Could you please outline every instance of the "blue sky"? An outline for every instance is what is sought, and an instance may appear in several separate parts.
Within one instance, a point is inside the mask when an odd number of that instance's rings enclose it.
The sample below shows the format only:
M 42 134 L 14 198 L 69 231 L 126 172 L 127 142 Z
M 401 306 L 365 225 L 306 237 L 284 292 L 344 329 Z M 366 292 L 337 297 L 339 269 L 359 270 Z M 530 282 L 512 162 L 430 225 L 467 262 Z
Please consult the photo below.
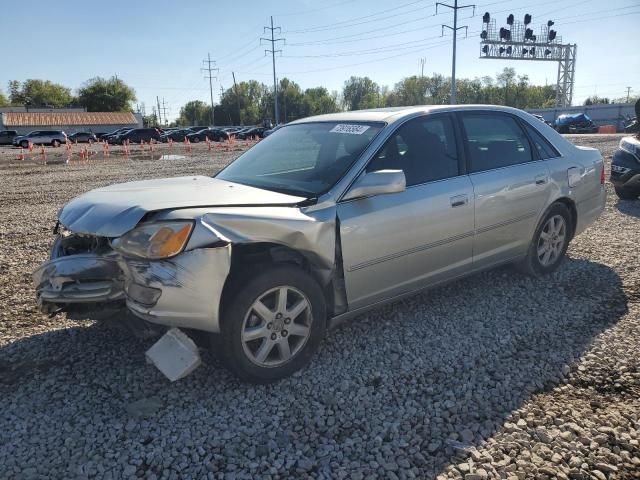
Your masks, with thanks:
M 208 82 L 200 70 L 209 51 L 220 69 L 214 85 L 214 101 L 218 98 L 220 87 L 230 88 L 233 70 L 238 81 L 254 78 L 272 85 L 271 59 L 263 54 L 266 46 L 259 41 L 271 14 L 286 40 L 281 57 L 276 57 L 278 78 L 288 76 L 303 87 L 324 86 L 331 90 L 340 90 L 345 79 L 352 75 L 369 76 L 380 84 L 391 86 L 403 77 L 420 73 L 420 57 L 426 58 L 425 75 L 435 72 L 449 76 L 451 71 L 451 35 L 447 30 L 442 38 L 440 24 L 452 22 L 452 11 L 439 8 L 436 16 L 434 2 L 426 0 L 304 0 L 221 2 L 210 0 L 171 1 L 167 0 L 141 1 L 112 0 L 95 4 L 77 0 L 20 0 L 20 21 L 3 21 L 3 36 L 14 44 L 5 44 L 5 51 L 15 51 L 10 55 L 23 61 L 3 62 L 0 72 L 0 88 L 6 93 L 8 80 L 34 78 L 50 79 L 75 89 L 91 77 L 117 75 L 133 87 L 149 113 L 157 95 L 166 102 L 170 120 L 177 116 L 181 105 L 192 99 L 209 100 Z M 503 23 L 510 12 L 521 19 L 526 12 L 532 14 L 535 30 L 549 19 L 555 20 L 555 27 L 564 42 L 578 43 L 574 104 L 580 104 L 590 94 L 620 98 L 625 95 L 627 86 L 632 87 L 632 94 L 640 94 L 640 56 L 637 45 L 640 5 L 639 0 L 541 0 L 534 2 L 522 0 L 477 1 L 476 16 L 471 18 L 472 10 L 460 11 L 459 25 L 469 25 L 469 38 L 459 31 L 457 76 L 469 78 L 495 74 L 506 66 L 513 66 L 519 74 L 527 74 L 533 83 L 556 83 L 557 64 L 550 62 L 514 62 L 478 59 L 482 13 L 488 11 Z

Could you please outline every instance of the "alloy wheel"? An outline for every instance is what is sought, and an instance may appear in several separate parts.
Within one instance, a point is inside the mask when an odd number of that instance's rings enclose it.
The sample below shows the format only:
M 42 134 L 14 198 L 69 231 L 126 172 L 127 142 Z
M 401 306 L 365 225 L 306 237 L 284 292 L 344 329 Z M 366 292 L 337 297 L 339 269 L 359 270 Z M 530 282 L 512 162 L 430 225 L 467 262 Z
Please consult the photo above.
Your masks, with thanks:
M 262 367 L 276 367 L 288 362 L 302 350 L 311 333 L 311 325 L 312 319 L 311 304 L 307 297 L 299 290 L 290 286 L 279 286 L 263 293 L 255 300 L 245 315 L 241 331 L 241 339 L 244 352 L 253 363 Z
M 554 215 L 548 219 L 544 225 L 539 237 L 537 247 L 537 254 L 540 264 L 544 267 L 551 265 L 561 256 L 567 239 L 567 232 L 566 223 L 564 217 L 560 215 Z

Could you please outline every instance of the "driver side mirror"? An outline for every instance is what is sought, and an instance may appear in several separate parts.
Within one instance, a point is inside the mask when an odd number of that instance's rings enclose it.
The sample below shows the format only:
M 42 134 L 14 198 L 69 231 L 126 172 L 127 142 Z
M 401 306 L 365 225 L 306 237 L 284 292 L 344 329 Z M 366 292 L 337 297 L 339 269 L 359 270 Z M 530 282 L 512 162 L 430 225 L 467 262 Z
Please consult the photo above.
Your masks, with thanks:
M 380 170 L 366 173 L 358 178 L 343 198 L 343 200 L 347 200 L 364 197 L 382 194 L 402 192 L 406 189 L 406 180 L 403 170 Z

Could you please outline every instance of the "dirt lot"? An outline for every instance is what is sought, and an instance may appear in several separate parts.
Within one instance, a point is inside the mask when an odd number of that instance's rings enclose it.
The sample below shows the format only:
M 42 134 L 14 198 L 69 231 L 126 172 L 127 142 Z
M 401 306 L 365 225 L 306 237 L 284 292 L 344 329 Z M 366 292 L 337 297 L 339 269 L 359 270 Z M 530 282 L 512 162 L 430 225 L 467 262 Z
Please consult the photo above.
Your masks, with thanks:
M 205 365 L 185 379 L 170 385 L 144 358 L 144 352 L 154 341 L 134 338 L 117 321 L 71 320 L 60 314 L 50 318 L 37 312 L 29 273 L 47 257 L 57 211 L 66 201 L 87 190 L 121 181 L 216 172 L 245 147 L 240 143 L 233 152 L 198 144 L 189 153 L 183 145 L 156 146 L 153 152 L 134 147 L 127 157 L 116 147 L 106 158 L 98 145 L 86 159 L 62 149 L 46 148 L 46 160 L 37 150 L 18 161 L 19 149 L 0 147 L 0 215 L 3 220 L 0 241 L 0 477 L 9 478 L 441 478 L 639 479 L 640 467 L 640 201 L 618 201 L 610 187 L 607 209 L 595 225 L 573 241 L 560 271 L 541 279 L 530 279 L 508 267 L 480 274 L 375 311 L 331 332 L 309 367 L 276 385 L 255 387 L 238 383 L 210 354 L 204 354 Z M 600 148 L 609 163 L 620 136 L 584 135 L 570 138 L 577 144 Z

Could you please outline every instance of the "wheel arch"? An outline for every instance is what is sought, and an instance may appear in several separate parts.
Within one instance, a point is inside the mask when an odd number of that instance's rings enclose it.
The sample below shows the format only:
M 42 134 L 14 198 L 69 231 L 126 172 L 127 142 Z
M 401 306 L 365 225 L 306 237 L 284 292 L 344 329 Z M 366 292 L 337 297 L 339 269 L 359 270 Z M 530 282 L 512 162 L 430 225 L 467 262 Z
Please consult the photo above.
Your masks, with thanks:
M 576 205 L 574 201 L 568 197 L 564 196 L 556 199 L 554 201 L 547 209 L 547 212 L 554 203 L 559 203 L 565 206 L 568 210 L 571 216 L 571 240 L 574 236 L 576 231 L 577 226 L 578 214 Z
M 237 290 L 242 284 L 242 280 L 252 273 L 262 268 L 279 265 L 294 265 L 310 275 L 318 284 L 323 292 L 329 316 L 334 312 L 336 293 L 336 283 L 332 271 L 327 275 L 327 268 L 320 265 L 312 255 L 282 244 L 267 242 L 253 242 L 255 243 L 238 244 L 232 245 L 231 256 L 231 268 L 223 289 L 220 304 L 220 316 L 222 320 L 226 308 L 229 304 Z

